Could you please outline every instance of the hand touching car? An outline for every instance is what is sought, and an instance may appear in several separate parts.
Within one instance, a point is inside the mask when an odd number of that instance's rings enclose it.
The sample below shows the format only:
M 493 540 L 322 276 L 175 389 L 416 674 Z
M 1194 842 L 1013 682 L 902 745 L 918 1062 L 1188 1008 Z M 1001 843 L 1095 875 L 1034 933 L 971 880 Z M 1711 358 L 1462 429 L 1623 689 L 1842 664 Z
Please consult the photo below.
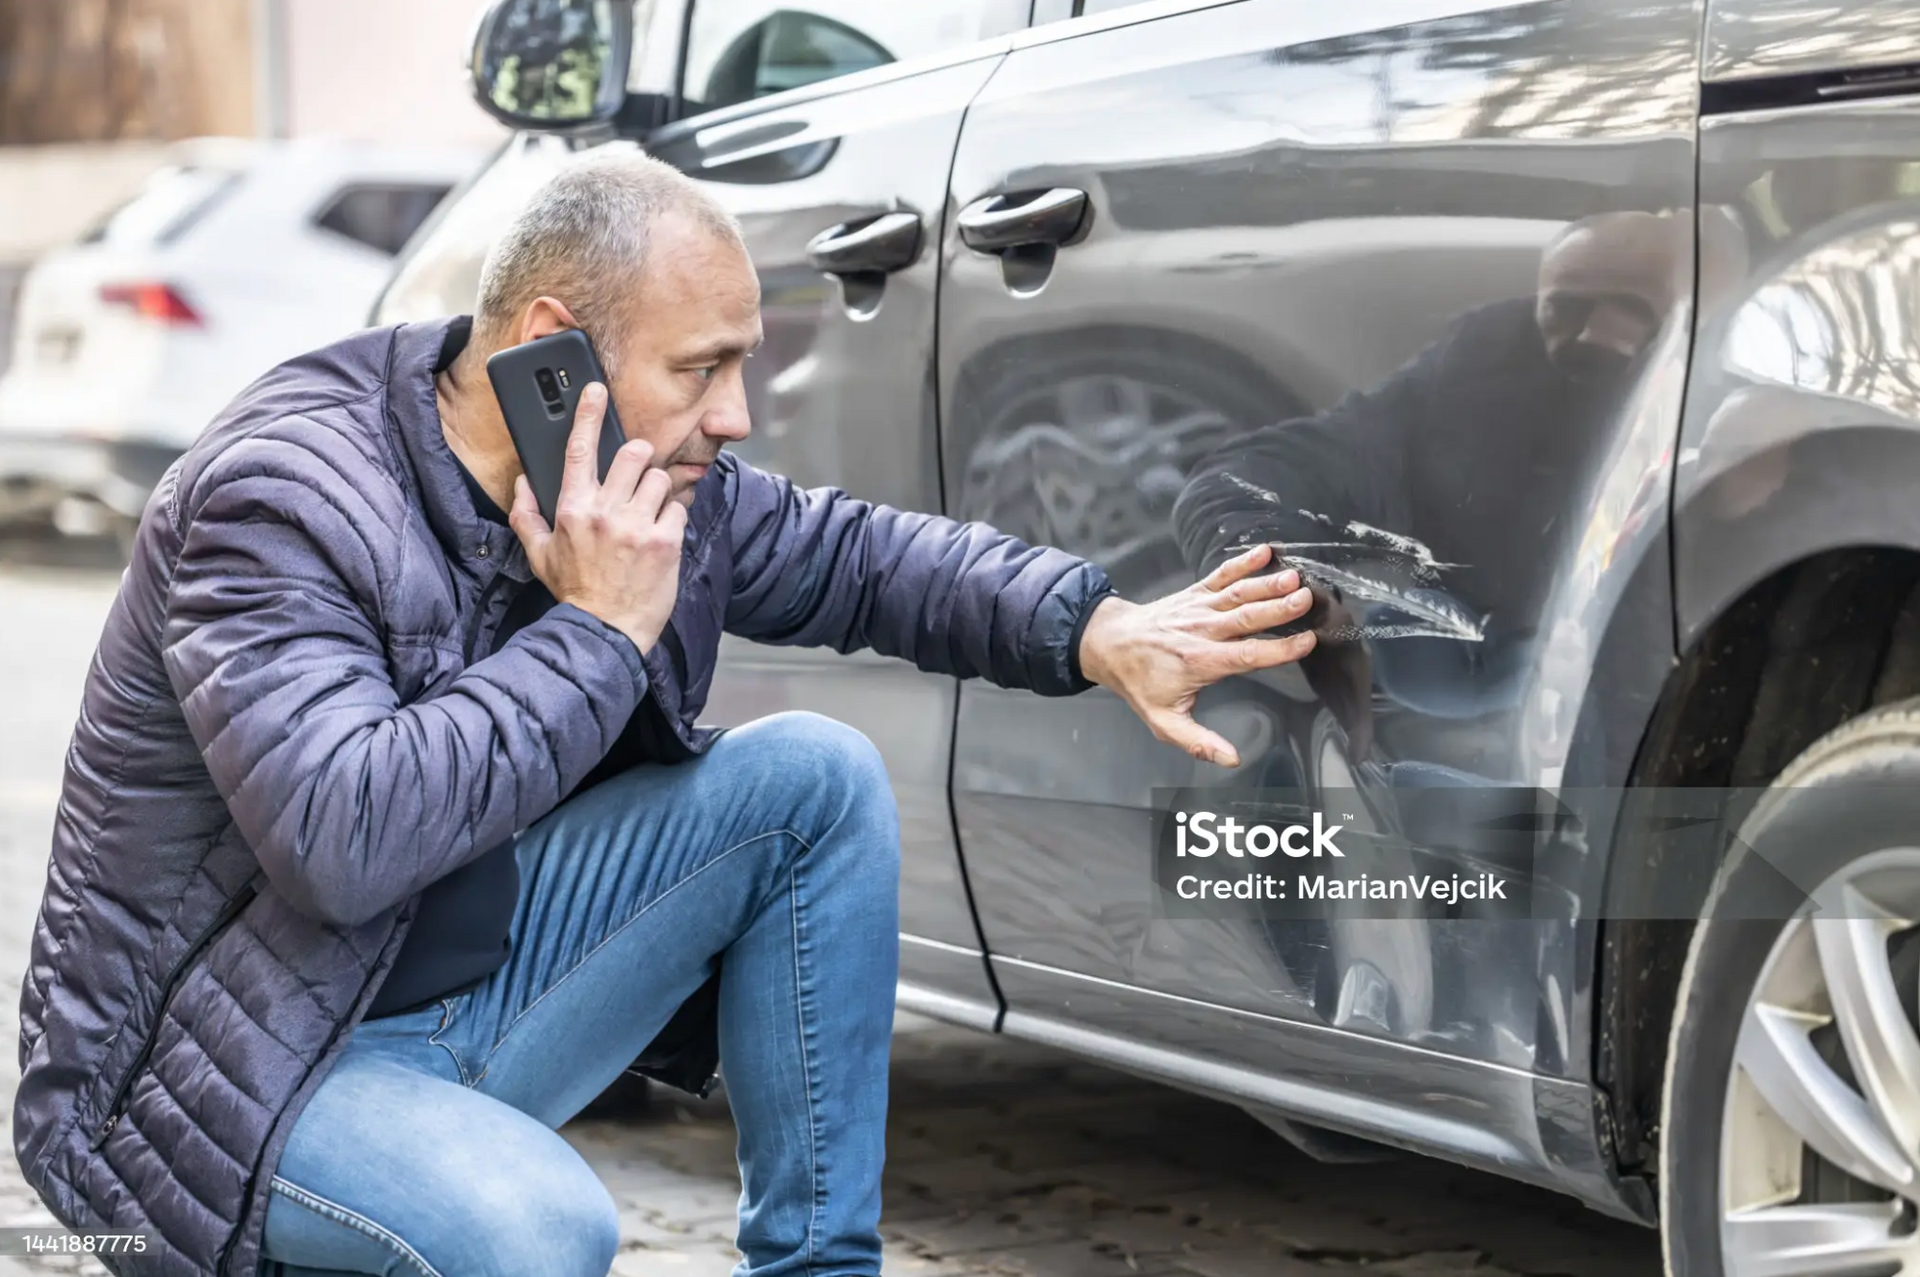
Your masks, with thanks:
M 1143 605 L 1111 597 L 1098 604 L 1082 635 L 1079 658 L 1083 674 L 1120 695 L 1161 741 L 1176 745 L 1197 759 L 1230 767 L 1239 765 L 1239 755 L 1229 741 L 1195 722 L 1191 712 L 1201 689 L 1225 678 L 1298 661 L 1314 649 L 1316 636 L 1310 631 L 1277 638 L 1252 637 L 1302 618 L 1314 602 L 1294 568 L 1258 576 L 1272 561 L 1273 547 L 1264 543 L 1233 558 L 1187 589 Z

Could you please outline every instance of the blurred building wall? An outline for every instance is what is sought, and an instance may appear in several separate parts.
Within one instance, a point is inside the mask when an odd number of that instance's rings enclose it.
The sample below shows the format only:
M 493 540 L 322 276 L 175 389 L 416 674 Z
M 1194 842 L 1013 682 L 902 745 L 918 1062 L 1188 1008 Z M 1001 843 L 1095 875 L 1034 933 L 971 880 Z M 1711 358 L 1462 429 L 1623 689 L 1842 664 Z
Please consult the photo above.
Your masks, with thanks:
M 505 130 L 472 103 L 463 76 L 463 64 L 474 21 L 484 0 L 278 0 L 284 7 L 287 124 L 291 135 L 327 134 L 424 142 L 480 142 L 505 139 Z
M 251 0 L 0 0 L 0 144 L 33 144 L 141 139 L 161 140 L 213 133 L 253 132 Z
M 275 122 L 294 135 L 329 134 L 414 141 L 481 141 L 502 138 L 503 130 L 471 104 L 461 75 L 465 46 L 483 0 L 0 0 L 0 145 L 174 139 L 198 135 L 263 133 Z M 254 36 L 263 12 L 279 45 L 263 85 L 278 101 L 256 104 L 256 81 L 265 52 Z

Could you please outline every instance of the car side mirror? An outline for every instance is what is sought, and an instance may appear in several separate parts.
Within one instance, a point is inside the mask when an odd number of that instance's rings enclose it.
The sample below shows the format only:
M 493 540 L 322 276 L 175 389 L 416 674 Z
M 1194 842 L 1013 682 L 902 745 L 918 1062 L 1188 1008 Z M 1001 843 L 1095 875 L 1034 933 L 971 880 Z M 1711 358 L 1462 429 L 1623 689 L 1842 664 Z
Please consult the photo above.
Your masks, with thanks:
M 560 130 L 608 123 L 619 113 L 626 99 L 628 71 L 635 44 L 632 0 L 498 0 L 483 15 L 476 30 L 469 66 L 470 83 L 479 106 L 517 130 Z

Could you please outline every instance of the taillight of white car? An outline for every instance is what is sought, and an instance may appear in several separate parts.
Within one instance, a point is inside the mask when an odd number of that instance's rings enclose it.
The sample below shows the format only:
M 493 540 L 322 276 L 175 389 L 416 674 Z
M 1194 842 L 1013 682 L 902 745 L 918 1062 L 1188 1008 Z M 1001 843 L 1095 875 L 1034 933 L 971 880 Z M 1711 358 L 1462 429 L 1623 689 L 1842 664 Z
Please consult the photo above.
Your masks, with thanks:
M 98 290 L 99 300 L 105 305 L 130 310 L 140 316 L 170 326 L 205 327 L 204 319 L 173 285 L 159 282 L 103 283 Z

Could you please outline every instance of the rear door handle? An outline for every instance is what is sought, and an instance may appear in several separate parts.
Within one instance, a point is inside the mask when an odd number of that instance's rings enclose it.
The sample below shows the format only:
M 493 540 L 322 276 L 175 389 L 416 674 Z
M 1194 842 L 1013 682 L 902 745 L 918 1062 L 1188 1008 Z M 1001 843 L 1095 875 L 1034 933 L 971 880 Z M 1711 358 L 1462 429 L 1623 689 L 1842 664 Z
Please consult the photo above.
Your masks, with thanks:
M 1055 188 L 1037 192 L 1013 193 L 987 197 L 970 204 L 957 216 L 962 240 L 970 248 L 992 254 L 1027 245 L 1061 245 L 1075 237 L 1082 228 L 1091 204 L 1085 191 L 1071 188 Z
M 922 227 L 920 216 L 907 212 L 892 212 L 870 220 L 838 224 L 818 234 L 808 243 L 806 251 L 811 264 L 821 272 L 834 275 L 893 272 L 912 264 L 919 252 Z

